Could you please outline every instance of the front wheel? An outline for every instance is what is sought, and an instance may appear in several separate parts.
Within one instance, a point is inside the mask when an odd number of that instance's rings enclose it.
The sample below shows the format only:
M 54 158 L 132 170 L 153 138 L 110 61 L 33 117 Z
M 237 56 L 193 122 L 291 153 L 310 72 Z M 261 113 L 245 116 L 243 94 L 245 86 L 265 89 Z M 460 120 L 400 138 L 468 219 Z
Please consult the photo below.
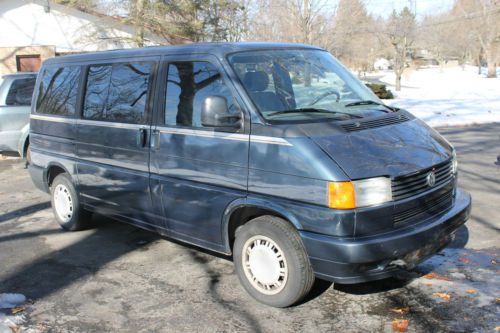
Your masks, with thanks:
M 90 212 L 86 211 L 81 207 L 77 193 L 71 179 L 65 172 L 56 176 L 51 185 L 51 202 L 55 217 L 62 228 L 69 231 L 74 231 L 81 230 L 87 227 L 89 223 L 91 215 Z
M 236 233 L 236 238 L 234 246 L 234 264 L 240 281 L 248 293 L 260 302 L 276 307 L 285 307 L 295 304 L 308 294 L 315 280 L 313 271 L 300 237 L 294 227 L 285 220 L 272 216 L 262 216 L 251 221 L 239 228 Z

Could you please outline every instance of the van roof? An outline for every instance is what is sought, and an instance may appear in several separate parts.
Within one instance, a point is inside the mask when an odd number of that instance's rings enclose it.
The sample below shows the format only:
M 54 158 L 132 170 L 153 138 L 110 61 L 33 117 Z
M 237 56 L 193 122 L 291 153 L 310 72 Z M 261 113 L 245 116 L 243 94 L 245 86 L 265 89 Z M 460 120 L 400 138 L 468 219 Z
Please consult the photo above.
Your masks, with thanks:
M 192 54 L 212 54 L 219 57 L 223 57 L 227 54 L 240 51 L 282 49 L 311 49 L 324 50 L 318 47 L 304 44 L 294 43 L 255 42 L 218 43 L 198 43 L 170 46 L 155 46 L 139 48 L 121 49 L 63 56 L 48 59 L 43 64 L 50 64 L 72 62 L 80 62 L 121 57 L 134 57 L 158 55 L 170 55 L 187 53 Z

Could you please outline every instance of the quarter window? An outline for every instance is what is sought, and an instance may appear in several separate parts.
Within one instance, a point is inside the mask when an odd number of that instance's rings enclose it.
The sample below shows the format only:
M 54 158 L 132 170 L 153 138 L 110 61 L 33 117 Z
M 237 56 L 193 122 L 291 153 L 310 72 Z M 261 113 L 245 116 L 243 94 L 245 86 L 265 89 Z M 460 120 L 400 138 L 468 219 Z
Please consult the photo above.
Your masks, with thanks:
M 13 106 L 27 106 L 31 105 L 31 101 L 35 83 L 36 78 L 32 77 L 33 78 L 28 78 L 18 79 L 12 82 L 10 89 L 6 98 L 6 105 Z
M 219 72 L 215 66 L 208 62 L 174 62 L 169 64 L 166 94 L 165 124 L 189 127 L 202 127 L 201 122 L 201 109 L 203 101 L 206 97 L 215 95 L 225 97 L 230 111 L 237 113 L 237 108 L 232 95 L 229 89 L 224 82 Z
M 36 107 L 37 113 L 52 114 L 66 116 L 70 116 L 75 114 L 76 103 L 77 97 L 80 74 L 80 66 L 67 66 L 69 67 L 49 68 L 44 71 L 39 88 L 39 92 Z
M 89 67 L 83 116 L 87 119 L 102 120 L 132 123 L 145 123 L 147 120 L 147 106 L 151 67 L 152 65 L 148 63 L 131 63 L 127 64 L 120 64 L 93 66 Z

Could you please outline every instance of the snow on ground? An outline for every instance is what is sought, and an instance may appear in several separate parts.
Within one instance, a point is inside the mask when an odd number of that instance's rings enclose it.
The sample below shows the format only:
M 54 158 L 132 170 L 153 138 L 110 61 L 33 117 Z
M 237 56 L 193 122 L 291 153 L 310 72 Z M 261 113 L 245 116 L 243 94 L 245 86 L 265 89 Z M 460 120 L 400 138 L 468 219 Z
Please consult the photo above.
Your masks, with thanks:
M 463 70 L 461 67 L 443 68 L 436 67 L 411 71 L 404 74 L 402 80 L 402 88 L 400 92 L 396 92 L 394 88 L 394 74 L 390 72 L 382 72 L 377 75 L 379 80 L 388 85 L 388 87 L 397 97 L 392 100 L 384 100 L 387 104 L 405 109 L 434 127 L 468 125 L 481 123 L 500 122 L 500 78 L 487 78 L 483 75 L 478 75 L 476 66 L 466 66 Z
M 27 301 L 25 296 L 21 294 L 9 293 L 0 293 L 0 333 L 40 333 L 46 330 L 43 325 L 37 325 L 33 327 L 27 323 L 29 314 L 32 309 L 26 302 Z

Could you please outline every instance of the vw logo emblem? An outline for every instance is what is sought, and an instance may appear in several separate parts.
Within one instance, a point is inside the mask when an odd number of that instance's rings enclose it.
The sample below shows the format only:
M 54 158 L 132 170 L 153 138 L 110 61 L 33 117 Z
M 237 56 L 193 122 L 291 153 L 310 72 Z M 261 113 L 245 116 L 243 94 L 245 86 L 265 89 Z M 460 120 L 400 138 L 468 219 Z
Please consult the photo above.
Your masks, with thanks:
M 431 171 L 432 172 L 429 172 L 426 178 L 427 184 L 429 187 L 433 187 L 435 185 L 436 181 L 435 173 Z

